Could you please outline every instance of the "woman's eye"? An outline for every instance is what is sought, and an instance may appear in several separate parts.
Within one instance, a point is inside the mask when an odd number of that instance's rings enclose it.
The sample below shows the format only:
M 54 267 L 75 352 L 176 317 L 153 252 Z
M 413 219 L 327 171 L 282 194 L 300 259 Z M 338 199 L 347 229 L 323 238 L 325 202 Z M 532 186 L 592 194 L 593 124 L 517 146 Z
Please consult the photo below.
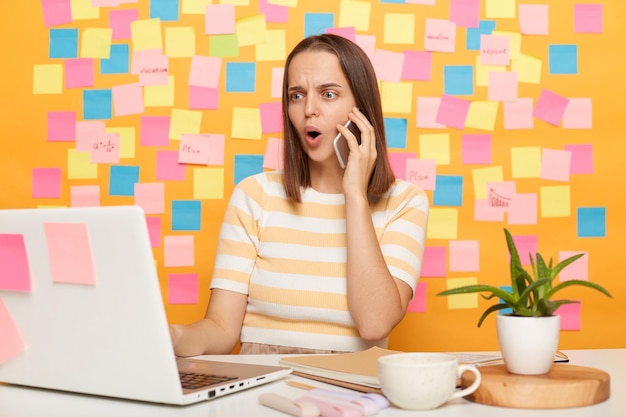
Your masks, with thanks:
M 297 101 L 301 99 L 302 99 L 303 95 L 300 93 L 293 93 L 291 96 L 291 100 L 293 101 Z
M 326 99 L 331 99 L 335 98 L 337 94 L 336 93 L 331 91 L 326 91 L 328 92 L 324 92 L 323 95 Z

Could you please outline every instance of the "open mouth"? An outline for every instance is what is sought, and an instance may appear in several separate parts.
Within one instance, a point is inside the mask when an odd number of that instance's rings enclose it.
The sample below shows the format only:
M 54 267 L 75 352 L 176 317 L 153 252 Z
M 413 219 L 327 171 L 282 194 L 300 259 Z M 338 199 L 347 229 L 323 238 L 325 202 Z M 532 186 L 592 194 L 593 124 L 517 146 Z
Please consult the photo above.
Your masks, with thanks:
M 308 132 L 308 134 L 311 138 L 315 139 L 316 138 L 320 135 L 320 132 L 312 131 L 313 132 Z

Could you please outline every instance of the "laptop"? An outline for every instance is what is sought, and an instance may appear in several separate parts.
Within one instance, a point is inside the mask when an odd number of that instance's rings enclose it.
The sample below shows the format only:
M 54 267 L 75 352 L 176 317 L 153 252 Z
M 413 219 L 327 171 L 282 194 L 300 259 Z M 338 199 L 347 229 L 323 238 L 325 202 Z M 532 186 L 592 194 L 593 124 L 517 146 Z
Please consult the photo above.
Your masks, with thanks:
M 0 377 L 0 382 L 42 388 L 159 403 L 184 405 L 213 399 L 282 378 L 292 371 L 289 367 L 257 365 L 174 357 L 163 300 L 144 213 L 138 206 L 112 206 L 106 207 L 24 209 L 0 209 L 0 346 Z M 181 382 L 181 374 L 186 380 L 197 374 L 208 384 L 196 385 Z

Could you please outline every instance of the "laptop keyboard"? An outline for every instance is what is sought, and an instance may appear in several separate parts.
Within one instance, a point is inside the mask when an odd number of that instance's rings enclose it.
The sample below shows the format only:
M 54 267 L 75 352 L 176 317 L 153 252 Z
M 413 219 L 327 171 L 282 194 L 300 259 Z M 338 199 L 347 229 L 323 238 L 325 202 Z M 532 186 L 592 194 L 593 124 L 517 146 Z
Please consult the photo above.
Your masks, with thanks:
M 196 373 L 190 372 L 179 372 L 179 374 L 182 386 L 185 389 L 197 389 L 207 387 L 218 384 L 237 379 L 238 378 L 225 376 L 205 374 Z

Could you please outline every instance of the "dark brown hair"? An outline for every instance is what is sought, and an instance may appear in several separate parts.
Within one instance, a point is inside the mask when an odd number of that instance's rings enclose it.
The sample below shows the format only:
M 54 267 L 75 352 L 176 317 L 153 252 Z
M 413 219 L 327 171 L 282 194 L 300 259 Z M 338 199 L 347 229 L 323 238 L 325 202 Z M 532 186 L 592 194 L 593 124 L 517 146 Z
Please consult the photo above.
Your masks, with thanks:
M 288 111 L 289 102 L 288 91 L 288 70 L 293 58 L 300 53 L 311 51 L 318 52 L 322 51 L 331 53 L 337 57 L 343 72 L 349 84 L 356 101 L 356 105 L 372 124 L 376 137 L 377 160 L 369 181 L 368 190 L 368 197 L 374 200 L 384 194 L 394 182 L 395 178 L 388 159 L 382 107 L 375 71 L 367 55 L 358 45 L 343 37 L 331 34 L 309 36 L 302 40 L 290 53 L 286 61 L 283 82 L 282 113 L 285 151 L 284 156 L 283 183 L 287 197 L 292 201 L 297 203 L 301 202 L 300 187 L 309 187 L 311 183 L 308 157 L 302 147 L 296 131 L 289 118 Z

